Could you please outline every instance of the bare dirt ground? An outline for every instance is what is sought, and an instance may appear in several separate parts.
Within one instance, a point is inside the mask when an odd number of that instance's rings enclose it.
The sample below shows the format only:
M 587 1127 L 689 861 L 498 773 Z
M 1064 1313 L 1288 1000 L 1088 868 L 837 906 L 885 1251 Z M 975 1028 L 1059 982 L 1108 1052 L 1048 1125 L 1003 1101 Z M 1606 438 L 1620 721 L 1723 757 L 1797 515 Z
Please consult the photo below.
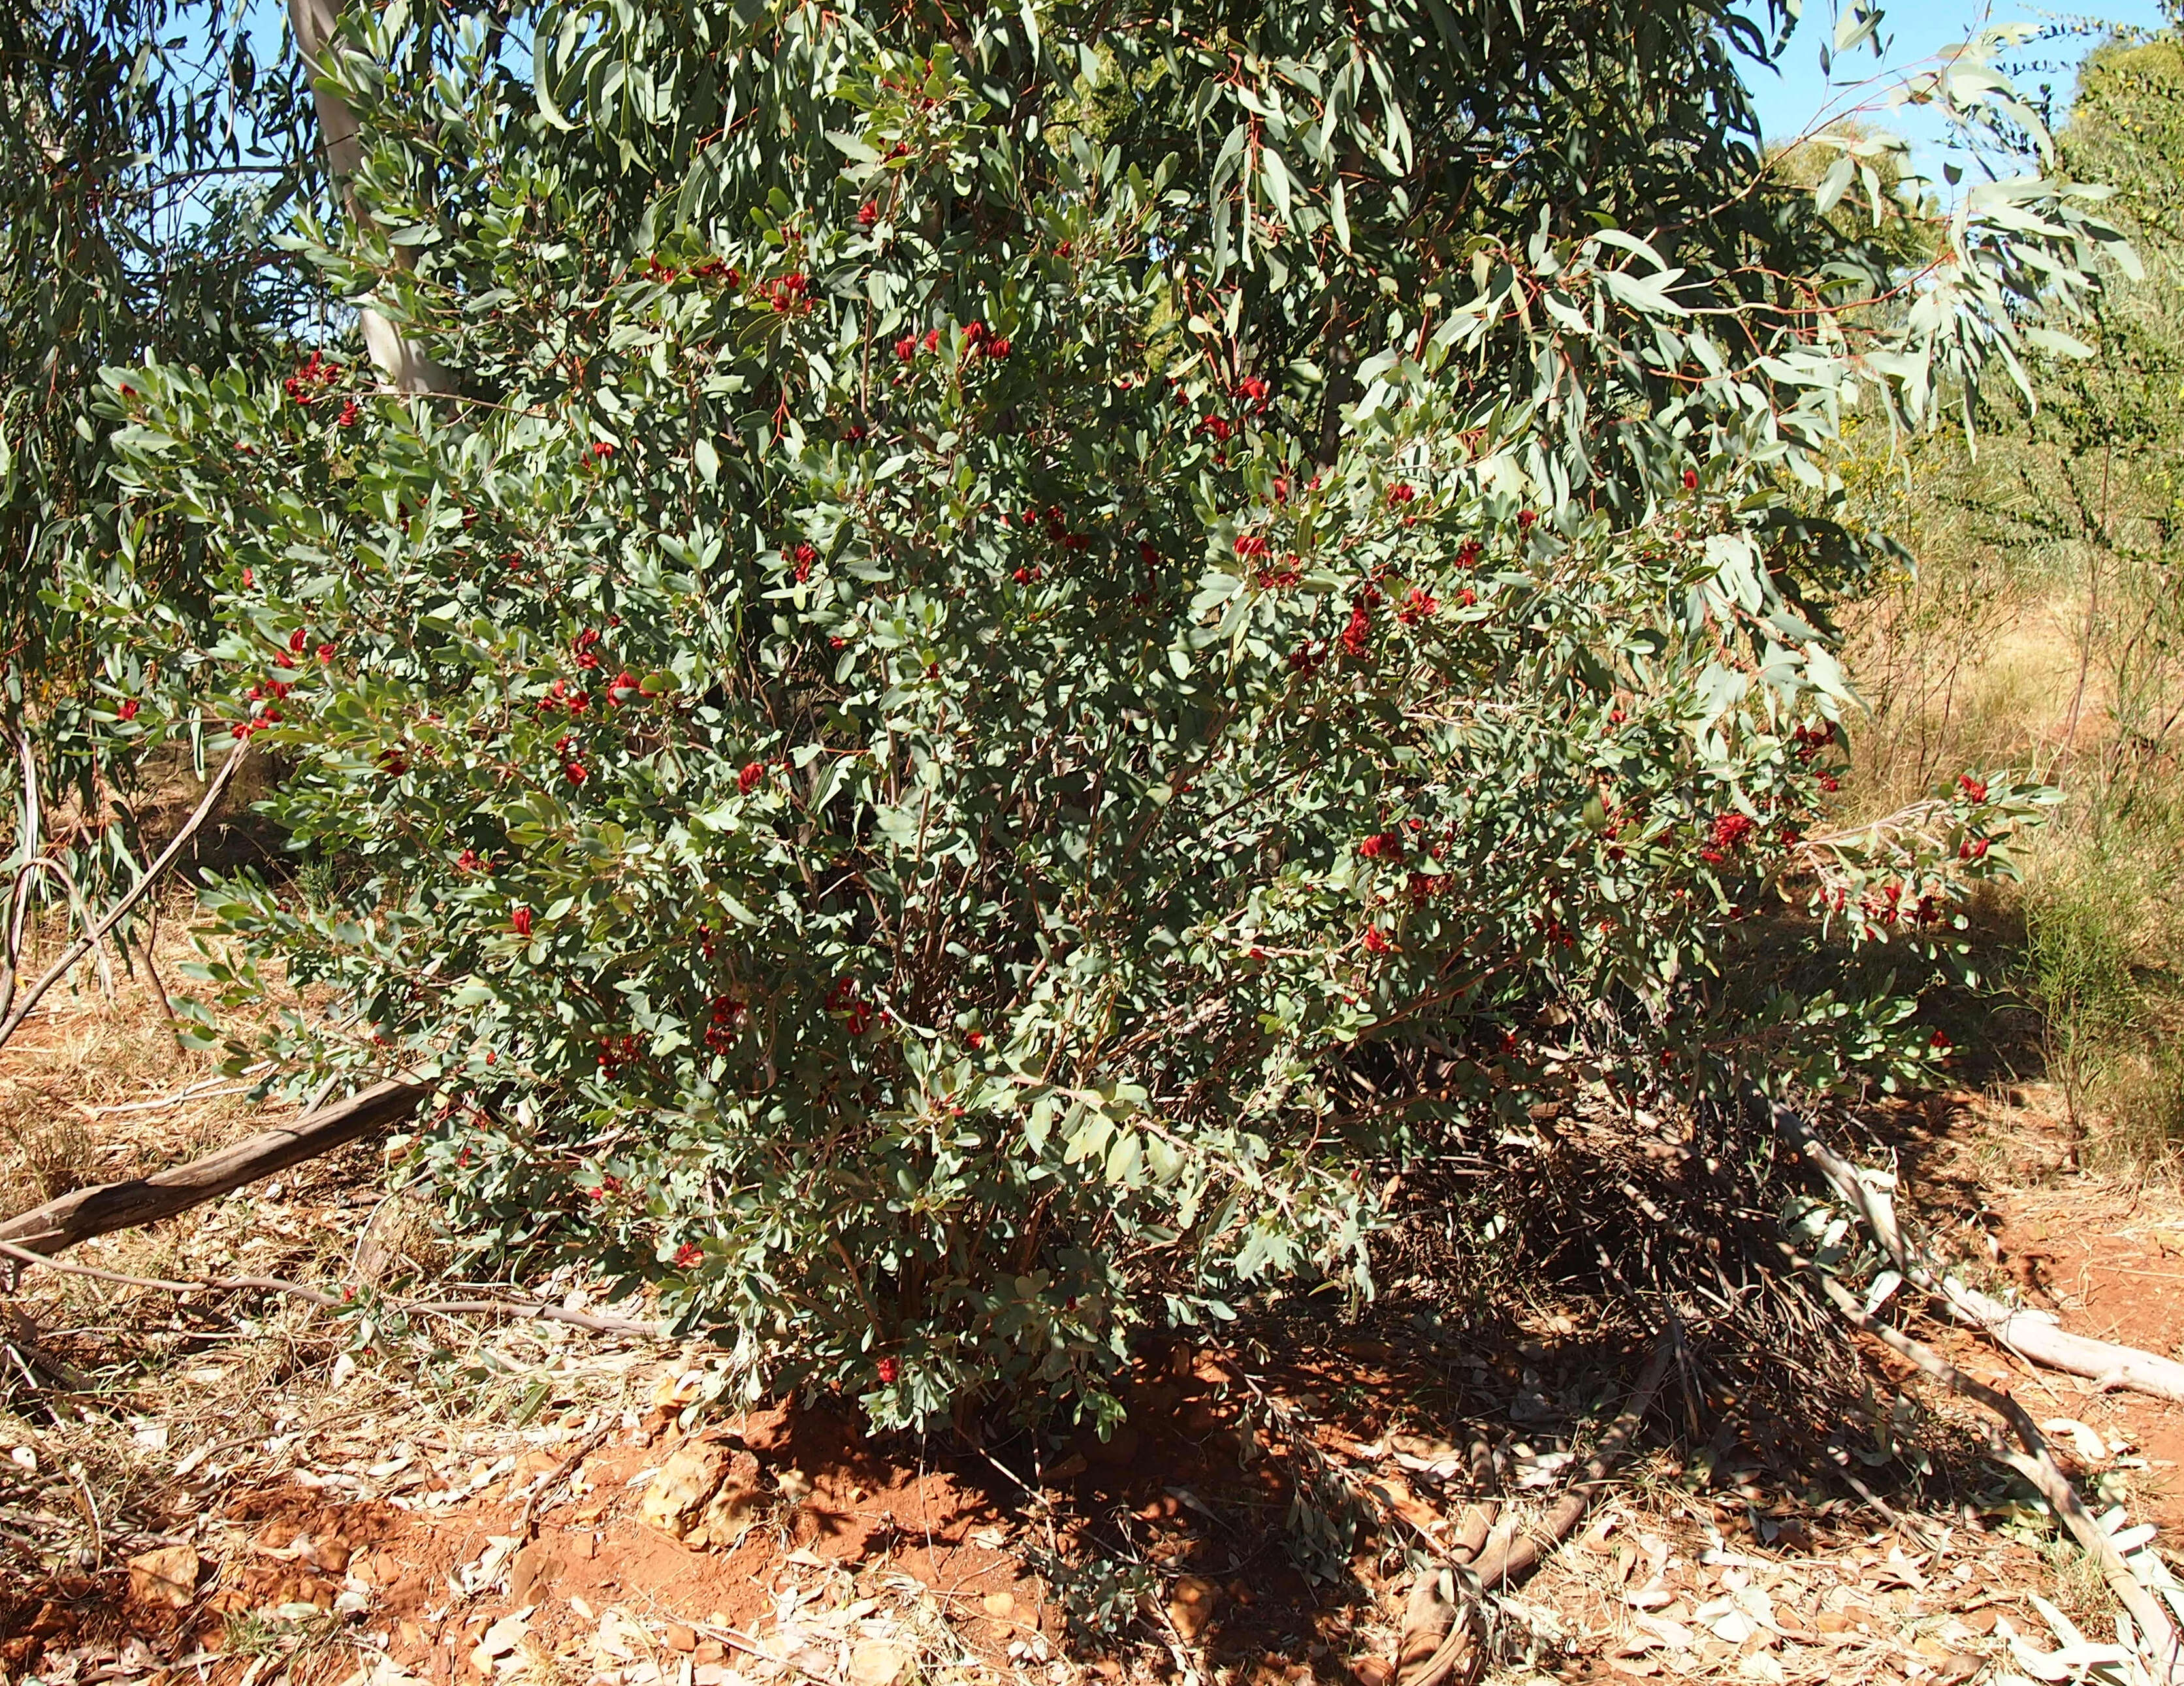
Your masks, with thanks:
M 1572 1305 L 1530 1305 L 1488 1329 L 1390 1305 L 1360 1324 L 1251 1327 L 1148 1349 L 1129 1378 L 1130 1423 L 1108 1444 L 869 1439 L 827 1405 L 738 1404 L 717 1355 L 532 1322 L 334 1316 L 270 1295 L 163 1294 L 32 1270 L 0 1305 L 0 1672 L 48 1686 L 154 1678 L 216 1686 L 494 1681 L 516 1686 L 874 1686 L 1132 1679 L 1385 1686 L 1409 1579 L 1483 1490 L 1541 1515 L 1639 1367 Z M 1664 1393 L 1640 1455 L 1539 1576 L 1494 1603 L 1490 1679 L 1968 1682 L 2020 1668 L 2057 1639 L 2035 1595 L 2098 1638 L 2112 1632 L 2104 1591 L 2007 1476 L 1977 1458 L 1962 1408 L 1876 1353 L 1832 1467 L 1760 1411 L 1688 1380 Z M 2184 1333 L 2184 1201 L 2172 1186 L 2076 1172 L 2051 1098 L 2024 1089 L 1932 1096 L 1891 1115 L 1910 1202 L 1955 1254 L 2082 1331 L 2173 1354 Z M 177 1051 L 142 977 L 62 1000 L 0 1058 L 0 1203 L 12 1211 L 61 1188 L 173 1161 L 267 1121 L 209 1066 Z M 237 1269 L 332 1283 L 461 1270 L 428 1211 L 387 1192 L 376 1149 L 361 1146 L 157 1227 L 87 1244 L 71 1257 L 121 1273 L 187 1278 Z M 2184 1526 L 2184 1411 L 2030 1368 L 1954 1331 L 1923 1334 L 2031 1405 L 2099 1501 L 2169 1532 Z M 599 1286 L 569 1275 L 529 1285 L 574 1308 L 597 1305 Z

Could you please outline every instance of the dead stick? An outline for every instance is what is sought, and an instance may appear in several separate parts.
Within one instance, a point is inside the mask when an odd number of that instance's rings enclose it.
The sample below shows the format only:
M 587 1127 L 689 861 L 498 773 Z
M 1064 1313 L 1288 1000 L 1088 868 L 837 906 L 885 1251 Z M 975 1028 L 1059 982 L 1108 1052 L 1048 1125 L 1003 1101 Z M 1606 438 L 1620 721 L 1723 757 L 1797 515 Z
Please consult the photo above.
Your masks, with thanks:
M 140 1179 L 75 1191 L 0 1223 L 0 1239 L 47 1255 L 105 1233 L 162 1220 L 326 1152 L 414 1114 L 431 1092 L 429 1085 L 398 1077 L 187 1164 Z
M 0 1242 L 0 1257 L 137 1289 L 182 1294 L 254 1291 L 273 1293 L 299 1299 L 321 1309 L 350 1308 L 358 1303 L 353 1299 L 274 1277 L 245 1277 L 187 1280 L 145 1277 L 55 1260 L 10 1243 Z M 432 1301 L 388 1296 L 374 1303 L 414 1315 L 515 1315 L 566 1324 L 595 1333 L 642 1335 L 662 1339 L 669 1338 L 669 1326 L 660 1322 L 575 1312 L 545 1302 L 488 1299 Z

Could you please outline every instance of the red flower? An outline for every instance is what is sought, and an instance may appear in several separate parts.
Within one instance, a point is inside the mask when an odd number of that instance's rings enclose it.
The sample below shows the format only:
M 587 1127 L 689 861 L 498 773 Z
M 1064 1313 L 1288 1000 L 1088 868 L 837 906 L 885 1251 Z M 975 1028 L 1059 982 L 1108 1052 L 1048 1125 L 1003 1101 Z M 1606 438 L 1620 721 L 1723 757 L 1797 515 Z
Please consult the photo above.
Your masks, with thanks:
M 983 1033 L 976 1029 L 967 1032 L 966 1038 L 967 1044 L 973 1049 L 982 1049 L 985 1043 Z
M 1008 359 L 1012 350 L 1012 342 L 1007 337 L 995 337 L 989 341 L 983 349 L 988 357 L 997 360 Z
M 565 776 L 571 785 L 581 785 L 588 776 L 587 771 L 581 763 L 571 761 L 564 767 Z
M 897 1381 L 900 1372 L 898 1360 L 891 1356 L 883 1356 L 877 1361 L 876 1374 L 883 1385 L 892 1385 Z
M 1984 782 L 1969 774 L 1959 775 L 1958 785 L 1966 799 L 1975 805 L 1983 804 L 1988 799 L 1988 787 Z
M 305 649 L 308 641 L 307 633 L 303 628 L 299 627 L 292 632 L 288 641 L 288 648 L 292 653 L 300 654 Z
M 1371 640 L 1371 627 L 1369 610 L 1365 602 L 1361 599 L 1354 604 L 1347 624 L 1340 638 L 1344 652 L 1354 659 L 1362 659 L 1369 654 Z
M 481 858 L 474 849 L 465 848 L 458 855 L 456 864 L 459 870 L 468 872 L 480 870 L 482 864 Z
M 1536 512 L 1528 508 L 1519 511 L 1518 520 L 1520 530 L 1528 531 L 1535 523 L 1537 519 Z
M 604 441 L 594 441 L 590 447 L 590 453 L 593 458 L 602 461 L 610 459 L 616 452 L 616 447 L 610 442 Z
M 941 337 L 939 329 L 929 329 L 922 337 L 922 348 L 928 353 L 937 349 Z
M 917 344 L 915 335 L 905 337 L 895 342 L 894 350 L 899 360 L 906 363 L 911 361 L 916 355 Z
M 1683 472 L 1682 477 L 1685 490 L 1696 490 L 1698 484 L 1698 476 L 1696 470 L 1687 467 Z
M 817 554 L 816 548 L 808 543 L 797 544 L 794 554 L 794 577 L 799 583 L 807 581 Z
M 857 221 L 861 227 L 870 228 L 878 221 L 879 212 L 876 201 L 867 200 L 860 206 L 857 214 Z
M 1936 1029 L 1930 1038 L 1929 1047 L 1938 1053 L 1946 1054 L 1953 1046 L 1952 1041 L 1942 1030 Z
M 1483 546 L 1477 538 L 1466 539 L 1457 551 L 1456 560 L 1458 566 L 1465 568 L 1476 567 L 1483 557 Z
M 1263 409 L 1269 394 L 1267 382 L 1260 377 L 1250 376 L 1239 382 L 1233 390 L 1233 396 L 1240 401 L 1249 403 L 1256 409 Z
M 1415 499 L 1415 489 L 1407 483 L 1399 481 L 1390 486 L 1387 492 L 1387 500 L 1390 505 L 1398 506 L 1407 504 Z
M 1243 535 L 1234 541 L 1234 553 L 1242 557 L 1263 556 L 1268 554 L 1269 547 L 1268 540 L 1262 535 Z
M 1387 936 L 1376 926 L 1368 927 L 1364 933 L 1363 945 L 1367 953 L 1376 955 L 1386 954 L 1392 951 L 1394 945 Z
M 745 765 L 738 773 L 738 782 L 740 793 L 748 795 L 765 779 L 766 770 L 765 762 L 755 761 Z
M 1959 858 L 1968 861 L 1982 859 L 1988 851 L 1989 846 L 1988 840 L 1981 838 L 1966 840 L 1960 845 Z
M 119 719 L 123 721 L 133 721 L 139 710 L 140 704 L 138 699 L 131 697 L 121 702 L 117 711 Z
M 679 1246 L 674 1256 L 673 1264 L 678 1269 L 691 1269 L 703 1261 L 704 1255 L 702 1248 L 694 1242 L 685 1242 Z
M 1156 567 L 1160 559 L 1159 553 L 1150 541 L 1140 541 L 1139 550 L 1141 562 L 1149 570 Z
M 354 398 L 344 399 L 343 408 L 337 419 L 337 426 L 344 429 L 353 428 L 357 423 L 360 415 L 359 407 Z
M 532 911 L 526 907 L 518 906 L 512 910 L 510 916 L 510 926 L 516 935 L 527 938 L 532 935 L 533 921 Z
M 1407 594 L 1396 612 L 1399 621 L 1407 626 L 1414 626 L 1436 614 L 1440 606 L 1437 600 L 1421 588 L 1413 587 Z
M 405 755 L 398 747 L 391 747 L 381 752 L 376 762 L 382 771 L 393 776 L 400 776 L 407 772 L 409 766 Z
M 609 686 L 606 693 L 608 700 L 611 705 L 620 707 L 639 693 L 638 682 L 630 671 L 624 670 L 615 677 Z
M 1390 831 L 1368 836 L 1359 845 L 1359 854 L 1368 859 L 1400 860 L 1405 853 L 1404 840 L 1399 833 Z

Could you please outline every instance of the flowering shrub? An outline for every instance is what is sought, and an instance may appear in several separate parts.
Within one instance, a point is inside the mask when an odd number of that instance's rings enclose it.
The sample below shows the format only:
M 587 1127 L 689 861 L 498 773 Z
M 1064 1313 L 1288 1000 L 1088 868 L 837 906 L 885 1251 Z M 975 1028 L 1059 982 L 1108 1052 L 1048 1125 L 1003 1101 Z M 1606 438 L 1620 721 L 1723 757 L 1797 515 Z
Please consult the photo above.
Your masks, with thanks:
M 755 1387 L 838 1386 L 886 1424 L 1030 1391 L 1111 1413 L 1105 1378 L 1145 1322 L 1230 1316 L 1238 1296 L 1302 1273 L 1366 1286 L 1378 1174 L 1461 1116 L 1579 1090 L 1630 1105 L 1727 1079 L 1706 1055 L 1731 925 L 1780 891 L 1931 949 L 2026 798 L 1969 785 L 1886 844 L 1813 833 L 1846 693 L 1823 616 L 1857 537 L 1799 512 L 1786 482 L 1853 382 L 1914 415 L 1932 377 L 2008 343 L 2036 288 L 2065 301 L 2100 231 L 2059 189 L 2005 242 L 1975 219 L 1909 325 L 1878 308 L 1858 364 L 1791 298 L 1752 303 L 1739 264 L 1830 282 L 1854 303 L 1860 258 L 1810 203 L 1719 192 L 1757 166 L 1734 64 L 1706 8 L 1610 5 L 1654 20 L 1619 71 L 1646 91 L 1620 173 L 1582 181 L 1551 147 L 1496 151 L 1493 211 L 1457 249 L 1418 243 L 1409 221 L 1462 153 L 1452 113 L 1503 109 L 1513 137 L 1571 109 L 1535 67 L 1589 77 L 1624 25 L 1496 8 L 1497 45 L 1428 8 L 1227 9 L 1173 36 L 1101 10 L 994 14 L 954 40 L 912 14 L 626 8 L 532 17 L 539 81 L 514 84 L 460 7 L 457 26 L 415 24 L 400 1 L 348 23 L 332 70 L 365 116 L 373 225 L 421 231 L 413 267 L 366 229 L 320 261 L 404 320 L 462 389 L 441 399 L 347 391 L 337 364 L 208 374 L 156 364 L 110 377 L 133 492 L 195 523 L 218 563 L 227 632 L 215 648 L 118 611 L 167 671 L 210 670 L 230 699 L 217 725 L 278 750 L 271 812 L 315 865 L 289 882 L 237 878 L 214 900 L 226 929 L 354 1010 L 297 1021 L 273 1049 L 292 1070 L 420 1068 L 444 1104 L 410 1147 L 483 1243 L 581 1249 L 717 1328 Z M 1737 1027 L 1771 1077 L 1831 1081 L 1852 1052 L 1884 1075 L 1934 1056 L 1904 1004 L 1784 995 Z M 1429 1048 L 1448 1066 L 1368 1106 L 1348 1081 Z M 137 732 L 194 729 L 174 698 L 142 700 Z M 1630 225 L 1692 219 L 1684 246 L 1648 248 Z M 247 993 L 254 961 L 208 968 L 215 989 Z M 374 69 L 439 54 L 430 84 Z

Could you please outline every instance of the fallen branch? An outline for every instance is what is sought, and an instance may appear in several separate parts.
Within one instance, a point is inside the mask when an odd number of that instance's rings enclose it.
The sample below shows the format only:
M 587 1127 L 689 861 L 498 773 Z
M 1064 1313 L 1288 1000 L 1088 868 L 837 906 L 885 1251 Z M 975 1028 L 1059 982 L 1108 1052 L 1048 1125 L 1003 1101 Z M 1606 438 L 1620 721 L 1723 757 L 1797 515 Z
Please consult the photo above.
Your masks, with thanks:
M 2155 1591 L 2142 1582 L 2097 1519 L 2087 1510 L 2054 1460 L 2037 1426 L 2013 1396 L 1972 1378 L 1919 1341 L 1866 1311 L 1851 1290 L 1816 1266 L 1791 1254 L 1793 1260 L 1811 1271 L 1844 1320 L 1888 1346 L 1925 1373 L 1990 1410 L 2007 1425 L 2022 1450 L 2012 1451 L 1997 1429 L 1992 1434 L 1993 1452 L 2033 1484 L 2081 1547 L 2095 1561 L 2109 1587 L 2137 1628 L 2145 1655 L 2155 1663 L 2158 1679 L 2184 1682 L 2177 1633 Z
M 1395 1686 L 1442 1686 L 1474 1678 L 1484 1660 L 1476 1621 L 1477 1595 L 1507 1589 L 1535 1571 L 1548 1552 L 1570 1538 L 1612 1470 L 1620 1462 L 1661 1388 L 1674 1352 L 1674 1339 L 1664 1334 L 1625 1406 L 1609 1427 L 1583 1469 L 1535 1533 L 1515 1534 L 1506 1521 L 1488 1532 L 1496 1511 L 1489 1505 L 1472 1509 L 1466 1516 L 1451 1570 L 1428 1569 L 1414 1580 L 1396 1662 Z
M 1856 1166 L 1821 1142 L 1802 1116 L 1779 1102 L 1769 1101 L 1776 1132 L 1809 1160 L 1858 1214 L 1907 1282 L 1936 1296 L 1956 1322 L 1978 1330 L 2032 1364 L 2095 1380 L 2102 1388 L 2120 1387 L 2173 1401 L 2184 1402 L 2184 1364 L 2143 1350 L 2066 1332 L 2041 1312 L 2014 1308 L 1962 1283 L 1904 1237 L 1888 1192 L 1868 1182 Z
M 260 1291 L 295 1298 L 320 1309 L 354 1310 L 359 1303 L 354 1298 L 298 1284 L 281 1278 L 254 1276 L 186 1280 L 147 1277 L 55 1260 L 14 1244 L 0 1241 L 0 1258 L 142 1290 L 192 1295 L 209 1293 Z M 671 1338 L 671 1327 L 663 1322 L 574 1311 L 546 1302 L 486 1299 L 440 1301 L 382 1295 L 366 1303 L 373 1306 L 391 1308 L 411 1315 L 510 1315 L 562 1323 L 595 1333 L 635 1335 L 657 1339 Z
M 0 1223 L 0 1242 L 49 1255 L 108 1233 L 158 1221 L 337 1148 L 412 1115 L 432 1091 L 427 1084 L 398 1077 L 198 1160 L 150 1177 L 74 1191 Z

